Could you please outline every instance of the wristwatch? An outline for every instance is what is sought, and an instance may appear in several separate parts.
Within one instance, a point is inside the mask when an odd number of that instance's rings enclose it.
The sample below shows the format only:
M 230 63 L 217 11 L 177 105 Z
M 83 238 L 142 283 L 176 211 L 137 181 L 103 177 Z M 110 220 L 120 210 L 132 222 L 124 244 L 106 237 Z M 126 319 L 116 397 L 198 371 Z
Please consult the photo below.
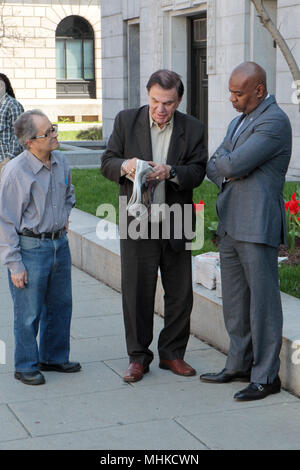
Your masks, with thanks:
M 169 179 L 175 178 L 176 176 L 176 170 L 174 166 L 171 166 L 170 172 L 169 175 Z

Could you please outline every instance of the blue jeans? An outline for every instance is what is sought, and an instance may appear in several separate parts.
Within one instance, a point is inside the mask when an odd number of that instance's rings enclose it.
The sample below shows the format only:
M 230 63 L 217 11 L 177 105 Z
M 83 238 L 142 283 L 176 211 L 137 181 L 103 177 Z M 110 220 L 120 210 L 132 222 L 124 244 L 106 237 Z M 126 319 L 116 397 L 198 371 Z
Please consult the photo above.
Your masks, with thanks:
M 14 305 L 15 364 L 15 370 L 21 372 L 31 372 L 39 369 L 39 362 L 58 364 L 63 364 L 69 360 L 70 342 L 70 328 L 72 309 L 71 270 L 71 259 L 67 237 L 65 232 L 60 239 L 52 240 L 20 236 L 20 243 L 22 259 L 28 274 L 28 282 L 25 288 L 21 289 L 14 286 L 9 272 L 9 284 Z M 37 343 L 37 335 L 40 326 L 40 336 L 39 349 Z

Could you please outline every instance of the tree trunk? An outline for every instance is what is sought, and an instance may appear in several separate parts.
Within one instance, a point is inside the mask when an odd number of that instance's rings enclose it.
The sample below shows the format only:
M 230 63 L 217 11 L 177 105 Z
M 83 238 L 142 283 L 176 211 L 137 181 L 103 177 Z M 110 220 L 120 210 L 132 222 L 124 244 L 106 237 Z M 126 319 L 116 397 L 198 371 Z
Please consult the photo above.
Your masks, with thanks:
M 280 49 L 288 65 L 294 80 L 293 88 L 296 89 L 293 95 L 292 99 L 293 103 L 299 104 L 299 112 L 300 110 L 300 71 L 297 63 L 290 49 L 285 40 L 281 34 L 272 21 L 268 13 L 263 4 L 263 0 L 251 0 L 256 9 L 261 22 L 263 25 L 269 32 L 276 43 Z

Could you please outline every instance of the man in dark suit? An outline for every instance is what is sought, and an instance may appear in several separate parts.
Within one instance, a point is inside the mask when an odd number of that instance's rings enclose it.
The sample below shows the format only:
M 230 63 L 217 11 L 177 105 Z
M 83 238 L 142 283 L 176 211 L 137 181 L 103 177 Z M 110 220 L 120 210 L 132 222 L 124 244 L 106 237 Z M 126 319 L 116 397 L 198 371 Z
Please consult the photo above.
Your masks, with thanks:
M 128 201 L 132 193 L 133 183 L 126 175 L 134 176 L 136 170 L 137 158 L 148 161 L 154 171 L 147 177 L 147 181 L 159 183 L 158 191 L 160 203 L 169 207 L 177 203 L 184 212 L 185 205 L 193 206 L 193 189 L 204 180 L 207 155 L 204 143 L 204 126 L 197 119 L 177 111 L 184 91 L 182 81 L 176 73 L 166 70 L 159 70 L 150 77 L 147 85 L 149 104 L 138 109 L 124 110 L 117 115 L 113 131 L 102 159 L 101 171 L 104 176 L 120 185 L 120 196 L 126 196 Z M 127 347 L 129 358 L 129 367 L 124 376 L 125 382 L 134 382 L 142 379 L 153 359 L 153 354 L 149 347 L 153 338 L 153 327 L 154 305 L 158 269 L 160 269 L 164 293 L 164 327 L 159 336 L 158 347 L 161 368 L 168 369 L 177 374 L 185 376 L 195 375 L 196 371 L 183 360 L 189 336 L 190 320 L 193 298 L 192 292 L 191 253 L 186 248 L 186 240 L 183 233 L 179 240 L 174 233 L 174 223 L 170 223 L 170 235 L 167 240 L 163 235 L 163 219 L 158 225 L 159 238 L 152 237 L 135 239 L 129 236 L 121 238 L 121 263 L 123 308 Z M 133 220 L 129 216 L 128 223 Z
M 282 339 L 282 311 L 278 275 L 278 246 L 285 241 L 285 214 L 282 192 L 290 159 L 292 138 L 290 122 L 286 115 L 278 106 L 274 96 L 268 95 L 266 83 L 266 73 L 257 63 L 247 62 L 235 68 L 229 80 L 230 99 L 235 109 L 243 114 L 233 120 L 230 124 L 224 141 L 211 158 L 207 166 L 207 176 L 221 188 L 217 200 L 217 210 L 219 218 L 218 233 L 220 237 L 220 252 L 224 318 L 226 327 L 230 337 L 230 347 L 225 369 L 215 374 L 204 374 L 199 378 L 205 382 L 222 383 L 238 380 L 251 382 L 246 388 L 235 394 L 234 398 L 239 401 L 262 399 L 270 394 L 280 392 L 281 383 L 278 375 L 280 363 L 279 356 Z

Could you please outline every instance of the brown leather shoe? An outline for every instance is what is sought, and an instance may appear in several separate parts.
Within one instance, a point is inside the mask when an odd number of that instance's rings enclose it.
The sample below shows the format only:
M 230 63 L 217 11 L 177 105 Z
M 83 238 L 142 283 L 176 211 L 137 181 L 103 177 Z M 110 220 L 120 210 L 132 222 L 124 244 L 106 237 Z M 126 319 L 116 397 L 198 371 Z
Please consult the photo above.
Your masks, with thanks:
M 143 374 L 149 372 L 149 366 L 145 367 L 141 364 L 136 362 L 132 362 L 129 366 L 124 375 L 123 380 L 126 382 L 130 382 L 130 383 L 139 381 L 143 378 Z
M 185 376 L 192 376 L 196 374 L 196 370 L 194 369 L 183 360 L 181 359 L 177 359 L 175 360 L 160 360 L 160 362 L 159 367 L 163 369 L 167 369 L 171 370 L 174 374 Z

